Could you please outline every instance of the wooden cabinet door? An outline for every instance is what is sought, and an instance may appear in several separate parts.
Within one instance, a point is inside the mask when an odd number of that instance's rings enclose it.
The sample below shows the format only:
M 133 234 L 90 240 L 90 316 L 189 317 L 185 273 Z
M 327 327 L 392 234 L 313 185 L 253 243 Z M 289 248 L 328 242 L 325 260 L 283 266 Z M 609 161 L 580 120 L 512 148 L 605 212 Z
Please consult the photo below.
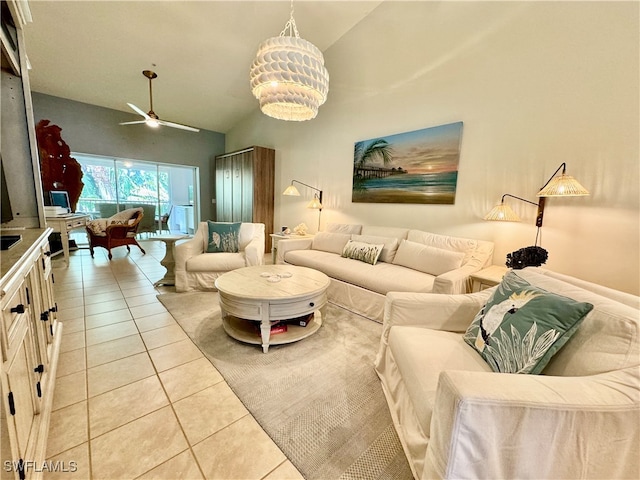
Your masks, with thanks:
M 32 452 L 33 448 L 34 430 L 36 426 L 36 415 L 35 382 L 33 374 L 34 354 L 30 326 L 30 321 L 24 320 L 19 322 L 19 330 L 9 350 L 9 358 L 3 365 L 1 377 L 3 415 L 6 419 L 7 427 L 11 449 L 12 470 L 17 470 L 17 463 L 20 459 L 25 460 L 32 460 L 28 457 Z
M 238 215 L 234 221 L 247 222 L 253 222 L 253 199 L 254 189 L 253 152 L 246 152 L 238 155 L 235 162 L 241 173 L 239 181 L 239 191 L 235 193 L 234 200 L 239 204 Z
M 233 169 L 232 158 L 228 157 L 216 158 L 216 211 L 217 221 L 232 221 L 233 189 L 233 179 L 232 181 Z

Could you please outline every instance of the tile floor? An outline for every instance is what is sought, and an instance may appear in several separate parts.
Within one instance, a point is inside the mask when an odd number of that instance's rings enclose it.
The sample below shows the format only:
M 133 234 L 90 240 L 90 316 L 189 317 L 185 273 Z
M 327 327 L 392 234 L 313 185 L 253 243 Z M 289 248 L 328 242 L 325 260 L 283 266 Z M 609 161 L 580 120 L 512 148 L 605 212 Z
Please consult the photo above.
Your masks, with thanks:
M 175 291 L 173 287 L 154 287 L 153 283 L 164 276 L 165 270 L 159 263 L 164 255 L 164 243 L 151 240 L 140 242 L 148 253 L 144 256 L 133 246 L 129 255 L 124 247 L 113 250 L 113 260 L 109 262 L 104 249 L 97 249 L 94 260 L 84 248 L 71 253 L 68 269 L 59 256 L 54 258 L 55 294 L 59 309 L 58 317 L 64 324 L 46 457 L 78 472 L 49 474 L 45 478 L 109 479 L 303 479 L 301 475 L 266 434 L 230 389 L 222 377 L 191 341 L 155 296 L 163 291 Z

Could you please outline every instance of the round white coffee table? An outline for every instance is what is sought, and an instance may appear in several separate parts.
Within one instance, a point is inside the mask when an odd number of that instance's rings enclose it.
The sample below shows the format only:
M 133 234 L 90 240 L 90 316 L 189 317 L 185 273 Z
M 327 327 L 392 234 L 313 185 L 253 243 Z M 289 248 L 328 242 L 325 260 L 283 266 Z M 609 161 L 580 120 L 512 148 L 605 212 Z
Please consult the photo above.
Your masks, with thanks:
M 152 238 L 155 240 L 159 240 L 165 243 L 166 246 L 165 255 L 161 261 L 161 265 L 165 267 L 167 270 L 163 278 L 156 282 L 155 282 L 154 286 L 161 286 L 159 285 L 171 286 L 175 285 L 175 270 L 174 247 L 175 243 L 179 240 L 189 238 L 189 235 L 179 235 L 181 234 L 173 235 L 167 234 L 165 235 L 158 235 Z
M 241 268 L 225 273 L 214 282 L 219 294 L 224 330 L 232 337 L 243 342 L 262 345 L 265 354 L 270 346 L 294 342 L 310 336 L 320 328 L 327 300 L 327 289 L 331 280 L 324 273 L 308 268 L 289 265 L 266 265 Z M 287 322 L 287 331 L 271 336 L 271 327 L 274 322 L 303 318 L 310 320 L 305 327 Z M 257 321 L 260 326 L 259 335 L 254 325 Z

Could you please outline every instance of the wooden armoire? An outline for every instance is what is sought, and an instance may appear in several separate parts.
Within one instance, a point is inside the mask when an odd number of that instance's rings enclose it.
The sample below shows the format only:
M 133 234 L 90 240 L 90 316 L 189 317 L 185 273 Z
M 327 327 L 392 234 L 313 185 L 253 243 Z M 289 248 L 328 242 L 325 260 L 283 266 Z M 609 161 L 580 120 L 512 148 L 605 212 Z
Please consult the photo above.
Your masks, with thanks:
M 274 213 L 275 150 L 263 147 L 255 146 L 221 155 L 215 157 L 216 215 L 217 221 L 236 222 L 249 222 L 265 224 L 265 252 L 271 251 L 271 238 L 269 234 L 273 233 Z

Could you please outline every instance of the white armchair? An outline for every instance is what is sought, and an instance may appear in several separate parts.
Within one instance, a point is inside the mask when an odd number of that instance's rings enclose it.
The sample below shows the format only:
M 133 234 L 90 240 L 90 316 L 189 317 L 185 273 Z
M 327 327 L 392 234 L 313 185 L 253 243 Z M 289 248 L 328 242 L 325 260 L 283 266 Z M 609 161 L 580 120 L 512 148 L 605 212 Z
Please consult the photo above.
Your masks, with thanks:
M 478 353 L 463 340 L 463 333 L 496 287 L 475 294 L 455 295 L 392 292 L 387 295 L 382 336 L 376 366 L 395 425 L 416 479 L 445 478 L 640 478 L 640 355 L 640 298 L 541 269 L 518 270 L 518 275 L 535 287 L 595 305 L 566 345 L 559 350 L 539 375 L 495 373 Z
M 196 233 L 192 239 L 175 245 L 175 286 L 177 292 L 185 292 L 197 290 L 215 290 L 215 280 L 222 274 L 235 269 L 249 266 L 260 265 L 264 264 L 265 238 L 265 225 L 261 223 L 241 223 L 238 242 L 239 244 L 239 253 L 206 253 L 208 234 L 208 227 L 207 222 L 200 222 Z

